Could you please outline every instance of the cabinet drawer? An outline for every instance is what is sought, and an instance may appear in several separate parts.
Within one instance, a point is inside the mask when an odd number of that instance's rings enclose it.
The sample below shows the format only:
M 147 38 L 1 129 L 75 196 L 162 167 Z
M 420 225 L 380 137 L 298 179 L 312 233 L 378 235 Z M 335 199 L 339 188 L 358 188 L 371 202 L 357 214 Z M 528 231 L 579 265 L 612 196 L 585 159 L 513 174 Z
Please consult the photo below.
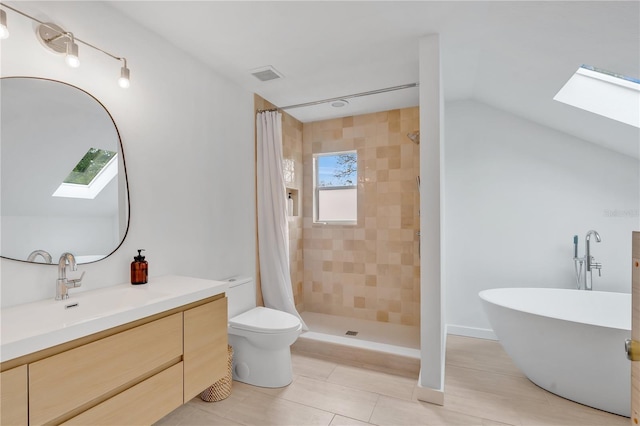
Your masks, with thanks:
M 96 406 L 64 423 L 64 425 L 151 425 L 178 407 L 182 405 L 183 364 L 180 362 L 131 388 Z
M 228 356 L 227 347 L 227 297 L 184 311 L 184 399 L 185 403 L 223 377 L 227 371 L 227 360 Z
M 70 412 L 77 413 L 101 402 L 128 387 L 144 376 L 179 358 L 182 353 L 182 312 L 158 320 L 33 363 L 29 365 L 29 404 L 30 424 L 35 425 L 64 419 Z
M 27 425 L 28 408 L 27 383 L 27 366 L 23 365 L 0 373 L 0 424 L 6 426 L 23 425 Z

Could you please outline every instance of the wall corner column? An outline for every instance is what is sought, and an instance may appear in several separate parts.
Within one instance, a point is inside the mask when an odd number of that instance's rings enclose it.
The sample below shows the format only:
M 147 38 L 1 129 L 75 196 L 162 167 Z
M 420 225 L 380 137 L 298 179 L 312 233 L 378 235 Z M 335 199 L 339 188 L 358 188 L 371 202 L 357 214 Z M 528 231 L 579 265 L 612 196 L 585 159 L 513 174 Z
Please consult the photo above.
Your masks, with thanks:
M 419 77 L 420 127 L 421 139 L 420 152 L 421 192 L 420 202 L 421 256 L 420 265 L 421 269 L 421 372 L 414 395 L 417 399 L 441 405 L 444 403 L 445 334 L 443 299 L 443 240 L 442 236 L 443 222 L 443 210 L 444 140 L 444 107 L 441 77 L 440 34 L 432 34 L 421 39 L 419 45 Z

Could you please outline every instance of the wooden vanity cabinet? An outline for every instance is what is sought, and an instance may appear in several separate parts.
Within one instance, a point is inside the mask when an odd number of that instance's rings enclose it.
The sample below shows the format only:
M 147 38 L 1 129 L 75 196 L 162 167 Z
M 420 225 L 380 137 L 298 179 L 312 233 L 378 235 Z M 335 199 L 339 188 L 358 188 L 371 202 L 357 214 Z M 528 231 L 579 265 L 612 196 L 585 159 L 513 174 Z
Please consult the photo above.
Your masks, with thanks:
M 227 355 L 227 298 L 219 295 L 80 339 L 24 357 L 24 364 L 14 368 L 15 360 L 3 364 L 1 401 L 2 425 L 74 424 L 79 425 L 150 424 L 157 421 L 226 375 Z
M 27 392 L 28 386 L 27 365 L 20 366 L 0 373 L 0 424 L 8 426 L 11 425 L 28 425 L 28 394 Z
M 64 423 L 64 425 L 93 426 L 102 425 L 106 426 L 121 425 L 150 425 L 157 421 L 176 408 L 182 405 L 183 401 L 182 396 L 183 364 L 178 363 L 131 388 L 84 412 Z
M 182 312 L 169 316 L 61 353 L 33 363 L 29 364 L 30 424 L 46 424 L 75 411 L 82 411 L 104 397 L 109 397 L 134 383 L 142 380 L 166 368 L 167 364 L 179 362 L 182 354 Z
M 190 309 L 184 312 L 184 404 L 221 378 L 227 373 L 227 299 L 225 298 L 201 306 Z

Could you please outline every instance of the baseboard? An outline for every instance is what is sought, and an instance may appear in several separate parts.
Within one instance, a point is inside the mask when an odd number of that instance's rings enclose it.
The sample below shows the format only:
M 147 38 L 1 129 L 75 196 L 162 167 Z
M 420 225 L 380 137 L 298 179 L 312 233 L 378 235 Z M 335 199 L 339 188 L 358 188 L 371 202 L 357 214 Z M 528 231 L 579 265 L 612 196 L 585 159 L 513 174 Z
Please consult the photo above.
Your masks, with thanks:
M 447 334 L 450 334 L 468 337 L 478 338 L 490 340 L 499 340 L 495 334 L 492 329 L 487 329 L 447 324 L 446 329 Z

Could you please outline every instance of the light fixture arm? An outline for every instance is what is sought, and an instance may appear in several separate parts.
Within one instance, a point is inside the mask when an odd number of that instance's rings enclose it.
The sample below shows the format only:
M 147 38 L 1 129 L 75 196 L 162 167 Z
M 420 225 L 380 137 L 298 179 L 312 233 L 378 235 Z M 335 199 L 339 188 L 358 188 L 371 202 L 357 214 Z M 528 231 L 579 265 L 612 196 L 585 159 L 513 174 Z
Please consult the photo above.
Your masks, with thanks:
M 54 42 L 64 37 L 72 38 L 73 40 L 73 37 L 71 33 L 59 33 L 58 35 L 53 37 L 49 39 L 44 40 L 45 42 L 50 43 Z M 55 30 L 54 28 L 50 26 L 45 23 L 44 23 L 40 25 L 42 25 Z

